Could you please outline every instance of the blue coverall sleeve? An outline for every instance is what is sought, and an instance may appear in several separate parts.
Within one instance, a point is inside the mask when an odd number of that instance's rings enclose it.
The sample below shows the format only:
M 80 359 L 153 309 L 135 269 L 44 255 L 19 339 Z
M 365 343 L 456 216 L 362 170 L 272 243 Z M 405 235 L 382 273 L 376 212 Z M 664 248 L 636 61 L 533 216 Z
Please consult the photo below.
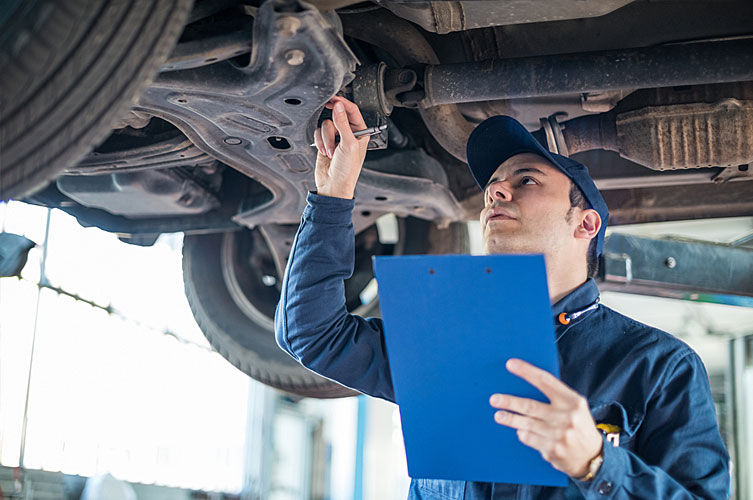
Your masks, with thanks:
M 275 315 L 276 338 L 279 345 L 302 364 L 316 373 L 364 393 L 394 402 L 394 394 L 386 351 L 381 320 L 374 318 L 365 319 L 348 313 L 345 300 L 344 280 L 352 276 L 355 257 L 355 243 L 352 216 L 355 201 L 317 195 L 309 192 L 305 210 L 292 248 L 283 280 L 281 295 Z
M 664 499 L 668 500 L 693 499 L 725 499 L 729 497 L 730 478 L 729 471 L 729 457 L 718 430 L 714 405 L 705 369 L 699 357 L 693 351 L 686 351 L 669 367 L 665 385 L 658 388 L 647 406 L 643 425 L 635 437 L 638 441 L 634 453 L 604 442 L 604 461 L 596 477 L 590 482 L 574 481 L 587 499 Z

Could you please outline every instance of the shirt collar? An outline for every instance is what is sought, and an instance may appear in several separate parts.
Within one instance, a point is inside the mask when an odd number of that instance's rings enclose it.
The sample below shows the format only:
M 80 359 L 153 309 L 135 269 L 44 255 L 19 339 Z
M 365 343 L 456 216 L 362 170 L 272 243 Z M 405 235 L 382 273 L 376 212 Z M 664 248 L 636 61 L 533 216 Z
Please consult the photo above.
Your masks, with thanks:
M 572 313 L 586 308 L 593 304 L 599 297 L 599 291 L 595 281 L 591 277 L 576 289 L 552 306 L 554 316 L 555 320 L 562 312 L 568 313 Z

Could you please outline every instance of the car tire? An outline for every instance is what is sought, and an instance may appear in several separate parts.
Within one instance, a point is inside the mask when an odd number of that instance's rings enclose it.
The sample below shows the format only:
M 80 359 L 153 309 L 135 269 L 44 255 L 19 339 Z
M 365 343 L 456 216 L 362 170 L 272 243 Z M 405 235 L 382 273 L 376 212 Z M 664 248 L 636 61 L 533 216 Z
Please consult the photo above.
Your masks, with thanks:
M 118 119 L 126 113 L 142 88 L 154 78 L 177 41 L 190 12 L 194 0 L 8 0 L 0 12 L 0 167 L 0 200 L 24 197 L 43 187 L 61 170 L 72 165 L 108 135 Z
M 275 286 L 271 285 L 271 275 L 276 274 L 273 261 L 263 248 L 265 244 L 262 234 L 258 231 L 245 230 L 218 234 L 185 236 L 183 250 L 183 265 L 185 292 L 196 321 L 214 349 L 237 368 L 256 380 L 296 396 L 320 398 L 335 398 L 356 395 L 354 391 L 316 374 L 302 366 L 276 344 L 273 326 L 274 309 L 279 299 L 281 279 L 275 279 Z M 467 226 L 461 223 L 451 224 L 447 229 L 438 229 L 433 223 L 417 219 L 399 219 L 399 241 L 393 245 L 372 245 L 365 249 L 363 242 L 374 240 L 375 225 L 360 234 L 356 241 L 356 263 L 353 277 L 346 282 L 346 301 L 351 312 L 365 316 L 379 316 L 378 300 L 359 306 L 359 296 L 373 278 L 371 254 L 467 253 L 469 248 Z

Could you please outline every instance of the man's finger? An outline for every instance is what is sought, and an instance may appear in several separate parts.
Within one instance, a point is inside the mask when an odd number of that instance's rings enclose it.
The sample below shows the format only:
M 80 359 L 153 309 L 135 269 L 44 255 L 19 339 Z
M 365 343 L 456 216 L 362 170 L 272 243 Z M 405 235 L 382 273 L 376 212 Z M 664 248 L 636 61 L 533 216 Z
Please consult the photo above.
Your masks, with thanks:
M 521 443 L 540 452 L 543 458 L 548 461 L 551 456 L 552 440 L 545 436 L 526 430 L 517 430 L 517 437 Z
M 522 378 L 541 391 L 553 403 L 557 400 L 570 400 L 579 395 L 550 373 L 522 360 L 513 358 L 507 361 L 506 366 L 511 373 Z
M 551 437 L 553 430 L 548 423 L 542 420 L 505 411 L 497 411 L 494 415 L 494 420 L 499 424 L 516 429 L 529 431 L 539 435 Z
M 322 137 L 321 128 L 317 128 L 315 131 L 314 140 L 314 142 L 320 155 L 327 156 L 325 151 L 324 150 L 323 140 Z
M 348 121 L 354 130 L 362 130 L 367 128 L 359 108 L 356 104 L 341 96 L 334 96 L 329 102 L 326 107 L 334 110 L 335 105 L 339 102 L 343 105 Z
M 324 120 L 322 123 L 321 131 L 324 148 L 327 156 L 331 158 L 333 153 L 336 146 L 335 137 L 336 133 L 336 129 L 332 121 L 333 120 Z
M 343 147 L 350 148 L 356 141 L 353 131 L 343 104 L 342 102 L 336 102 L 333 111 L 333 117 L 334 125 L 339 133 L 340 137 L 340 142 Z
M 490 398 L 490 405 L 495 408 L 502 410 L 508 410 L 520 414 L 541 419 L 546 418 L 551 412 L 551 406 L 547 404 L 532 399 L 519 397 L 506 394 L 493 394 Z

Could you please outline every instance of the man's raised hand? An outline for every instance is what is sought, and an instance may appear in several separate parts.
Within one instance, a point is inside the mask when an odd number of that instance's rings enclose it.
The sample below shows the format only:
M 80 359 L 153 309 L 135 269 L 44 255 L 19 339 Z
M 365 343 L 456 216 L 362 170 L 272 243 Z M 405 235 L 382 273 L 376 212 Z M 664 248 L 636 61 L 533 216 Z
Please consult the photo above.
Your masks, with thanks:
M 315 173 L 315 180 L 318 194 L 328 196 L 349 199 L 353 198 L 356 185 L 365 157 L 369 140 L 369 136 L 355 137 L 352 132 L 367 128 L 359 109 L 357 105 L 340 96 L 335 96 L 325 106 L 332 111 L 333 120 L 325 120 L 315 133 L 315 142 L 318 152 Z M 336 133 L 340 136 L 339 144 L 335 143 Z
M 601 453 L 603 441 L 600 432 L 596 427 L 590 412 L 587 400 L 551 374 L 519 359 L 512 359 L 507 362 L 507 367 L 510 372 L 522 378 L 540 390 L 550 400 L 549 404 L 505 394 L 493 394 L 490 398 L 491 406 L 498 409 L 494 416 L 497 423 L 516 429 L 519 440 L 524 444 L 539 451 L 544 459 L 557 469 L 574 478 L 583 477 L 589 472 L 588 468 L 591 460 Z

